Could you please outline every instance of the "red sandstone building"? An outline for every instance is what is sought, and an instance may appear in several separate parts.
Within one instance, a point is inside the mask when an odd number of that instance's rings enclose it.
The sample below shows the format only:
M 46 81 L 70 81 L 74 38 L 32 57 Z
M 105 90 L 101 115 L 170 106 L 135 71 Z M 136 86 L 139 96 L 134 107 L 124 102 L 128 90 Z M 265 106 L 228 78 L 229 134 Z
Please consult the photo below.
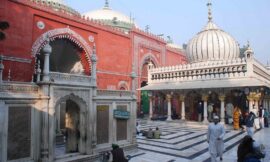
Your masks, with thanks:
M 147 83 L 147 63 L 151 60 L 155 67 L 181 64 L 187 61 L 181 49 L 173 44 L 167 42 L 163 39 L 155 35 L 137 28 L 135 24 L 131 21 L 129 17 L 122 14 L 111 9 L 107 2 L 102 9 L 90 12 L 82 15 L 70 7 L 66 6 L 63 1 L 57 0 L 46 1 L 32 0 L 0 0 L 1 4 L 0 9 L 0 17 L 1 21 L 8 21 L 10 28 L 5 31 L 6 39 L 1 41 L 0 52 L 4 57 L 4 71 L 3 80 L 8 80 L 15 81 L 30 82 L 34 77 L 40 48 L 44 45 L 44 37 L 48 34 L 53 50 L 53 55 L 57 54 L 59 57 L 50 58 L 54 59 L 55 65 L 51 67 L 50 71 L 61 71 L 61 66 L 72 66 L 75 62 L 69 62 L 64 59 L 68 57 L 68 51 L 75 50 L 78 54 L 77 61 L 81 61 L 84 74 L 89 76 L 90 70 L 86 62 L 90 58 L 86 54 L 86 46 L 92 48 L 95 43 L 98 58 L 97 71 L 97 83 L 98 89 L 123 90 L 132 90 L 131 76 L 132 72 L 136 78 L 135 89 L 139 88 Z M 140 95 L 138 95 L 138 101 L 140 101 Z M 80 44 L 83 39 L 84 45 Z
M 6 38 L 0 41 L 0 125 L 4 127 L 0 128 L 0 161 L 56 161 L 62 158 L 74 158 L 79 159 L 86 158 L 88 162 L 98 160 L 100 153 L 111 149 L 111 143 L 117 143 L 126 150 L 136 147 L 135 129 L 136 113 L 136 99 L 139 107 L 144 106 L 144 110 L 147 112 L 148 103 L 141 103 L 141 96 L 139 92 L 135 97 L 136 90 L 147 84 L 148 72 L 148 63 L 151 62 L 154 67 L 175 65 L 185 63 L 186 59 L 179 47 L 155 35 L 140 29 L 126 16 L 111 9 L 107 1 L 102 9 L 90 12 L 82 15 L 70 7 L 66 6 L 63 0 L 0 0 L 0 22 L 9 24 L 7 29 L 0 31 Z M 142 97 L 148 102 L 147 92 Z M 59 157 L 60 153 L 64 155 Z

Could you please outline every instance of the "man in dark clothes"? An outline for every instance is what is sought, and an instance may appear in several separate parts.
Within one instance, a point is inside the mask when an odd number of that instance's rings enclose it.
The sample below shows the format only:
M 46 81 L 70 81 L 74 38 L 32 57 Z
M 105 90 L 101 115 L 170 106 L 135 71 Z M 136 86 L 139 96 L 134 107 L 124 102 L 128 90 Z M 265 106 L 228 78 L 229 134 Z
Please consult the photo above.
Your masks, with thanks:
M 111 152 L 113 157 L 113 161 L 111 162 L 127 162 L 129 161 L 125 158 L 124 153 L 122 148 L 121 148 L 116 144 L 112 144 L 112 146 L 113 150 Z

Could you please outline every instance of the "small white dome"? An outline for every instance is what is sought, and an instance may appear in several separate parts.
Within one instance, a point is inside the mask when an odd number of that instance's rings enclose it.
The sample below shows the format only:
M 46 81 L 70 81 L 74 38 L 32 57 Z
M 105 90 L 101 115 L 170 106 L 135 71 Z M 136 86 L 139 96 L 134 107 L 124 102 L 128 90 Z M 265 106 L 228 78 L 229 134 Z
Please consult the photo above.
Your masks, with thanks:
M 119 12 L 113 10 L 107 7 L 103 7 L 105 8 L 93 11 L 88 12 L 84 14 L 86 16 L 84 17 L 89 17 L 89 19 L 100 20 L 108 20 L 113 21 L 111 20 L 119 21 L 131 24 L 132 23 L 131 19 L 127 16 Z

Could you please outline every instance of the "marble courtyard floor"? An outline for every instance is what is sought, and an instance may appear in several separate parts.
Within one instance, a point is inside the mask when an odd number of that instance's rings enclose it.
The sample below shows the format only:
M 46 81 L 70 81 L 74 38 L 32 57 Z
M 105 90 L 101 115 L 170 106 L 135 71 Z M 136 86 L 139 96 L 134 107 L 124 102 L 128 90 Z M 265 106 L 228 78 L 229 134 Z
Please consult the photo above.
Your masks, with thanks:
M 141 121 L 141 130 L 147 130 L 150 128 L 154 129 L 158 126 L 162 133 L 161 139 L 147 139 L 142 136 L 137 136 L 138 148 L 138 152 L 134 153 L 129 153 L 132 157 L 131 162 L 210 162 L 210 156 L 208 150 L 208 144 L 206 140 L 207 125 L 202 124 L 194 122 L 189 122 L 185 123 L 180 121 L 165 122 L 159 122 L 147 121 L 143 120 L 145 121 Z M 223 156 L 223 162 L 235 162 L 237 158 L 237 148 L 240 141 L 246 134 L 246 132 L 232 130 L 230 126 L 226 126 L 226 134 L 224 138 L 225 146 L 225 152 Z M 266 146 L 266 150 L 267 154 L 266 158 L 262 160 L 263 162 L 270 161 L 270 129 L 266 128 L 259 131 L 254 135 L 254 139 L 260 143 L 262 143 Z

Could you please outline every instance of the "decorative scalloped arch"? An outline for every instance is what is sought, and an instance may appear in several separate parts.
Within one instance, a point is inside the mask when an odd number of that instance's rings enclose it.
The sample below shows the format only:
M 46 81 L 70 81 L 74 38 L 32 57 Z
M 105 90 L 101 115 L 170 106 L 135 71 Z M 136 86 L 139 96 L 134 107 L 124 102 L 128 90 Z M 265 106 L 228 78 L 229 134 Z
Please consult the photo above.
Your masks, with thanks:
M 118 88 L 120 91 L 122 87 L 123 88 L 127 91 L 129 90 L 129 87 L 127 82 L 125 81 L 120 81 L 118 84 Z
M 31 54 L 32 52 L 32 57 L 34 57 L 39 54 L 40 54 L 40 50 L 46 45 L 47 41 L 46 41 L 49 37 L 50 41 L 52 41 L 57 38 L 64 39 L 62 38 L 67 39 L 74 43 L 85 52 L 85 54 L 87 61 L 89 64 L 89 70 L 91 73 L 91 61 L 90 57 L 92 53 L 92 49 L 84 39 L 84 38 L 74 31 L 69 28 L 59 28 L 57 29 L 51 30 L 44 33 L 35 41 L 32 47 Z
M 155 68 L 156 67 L 159 65 L 157 58 L 151 53 L 148 53 L 145 55 L 144 56 L 141 60 L 140 65 L 140 73 L 142 73 L 143 66 L 146 62 L 147 64 L 148 59 L 150 59 L 153 63 Z
M 55 106 L 59 105 L 60 103 L 68 100 L 71 100 L 76 103 L 79 107 L 81 112 L 86 112 L 87 110 L 87 105 L 85 101 L 80 97 L 72 93 L 67 95 L 66 95 L 59 98 L 58 99 L 55 104 Z

